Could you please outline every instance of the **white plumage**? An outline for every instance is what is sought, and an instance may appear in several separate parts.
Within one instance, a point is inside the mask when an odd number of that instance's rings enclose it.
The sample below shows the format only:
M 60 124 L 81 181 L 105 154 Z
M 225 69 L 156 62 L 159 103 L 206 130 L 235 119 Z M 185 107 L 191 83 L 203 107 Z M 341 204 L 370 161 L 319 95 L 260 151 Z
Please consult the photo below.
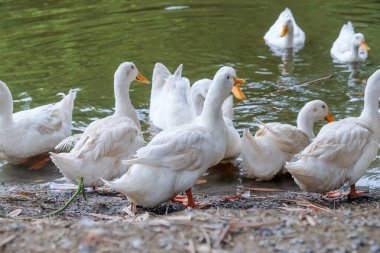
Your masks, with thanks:
M 188 79 L 182 76 L 182 63 L 177 69 L 173 75 L 162 63 L 157 63 L 154 68 L 150 110 L 150 119 L 154 125 L 164 130 L 173 127 L 189 123 L 201 114 L 206 95 L 212 82 L 210 79 L 203 79 L 196 82 L 190 87 L 190 83 Z M 222 109 L 228 131 L 228 146 L 224 159 L 236 158 L 240 153 L 240 136 L 233 125 L 233 99 L 229 96 L 223 104 Z
M 330 53 L 333 59 L 338 62 L 341 63 L 358 62 L 362 62 L 366 60 L 368 56 L 368 52 L 369 48 L 365 41 L 364 35 L 361 33 L 355 33 L 353 23 L 349 22 L 343 25 L 340 32 L 338 37 L 333 44 Z
M 300 188 L 306 191 L 322 193 L 340 188 L 346 181 L 352 187 L 350 194 L 355 195 L 355 183 L 362 177 L 377 154 L 380 137 L 380 117 L 378 111 L 378 103 L 380 95 L 380 70 L 377 70 L 368 80 L 364 100 L 364 109 L 359 117 L 352 117 L 328 124 L 323 127 L 314 141 L 303 151 L 299 155 L 300 159 L 295 162 L 287 163 L 286 167 L 293 176 Z
M 180 192 L 188 190 L 195 184 L 197 178 L 205 172 L 210 167 L 217 164 L 223 159 L 226 149 L 227 141 L 225 124 L 221 110 L 221 106 L 231 90 L 241 98 L 245 95 L 240 90 L 237 83 L 241 79 L 236 79 L 236 71 L 232 68 L 228 67 L 218 71 L 215 76 L 206 97 L 205 105 L 199 118 L 187 124 L 165 130 L 156 135 L 148 145 L 142 148 L 137 151 L 136 158 L 125 162 L 132 165 L 128 172 L 119 179 L 110 182 L 106 181 L 106 185 L 126 195 L 131 202 L 140 204 L 147 207 L 153 207 L 170 199 Z M 189 204 L 193 201 L 189 198 Z
M 297 24 L 289 8 L 286 8 L 279 16 L 275 23 L 272 25 L 265 35 L 264 39 L 267 44 L 275 49 L 284 49 L 293 48 L 293 51 L 297 51 L 303 48 L 305 41 L 305 34 Z
M 73 149 L 68 153 L 51 154 L 52 160 L 60 170 L 67 180 L 72 181 L 77 180 L 79 176 L 84 176 L 84 185 L 95 187 L 102 184 L 100 177 L 108 179 L 112 179 L 120 176 L 127 171 L 128 166 L 121 164 L 121 159 L 127 159 L 132 157 L 135 153 L 144 143 L 137 115 L 130 101 L 129 94 L 130 83 L 134 80 L 147 83 L 147 79 L 140 74 L 133 63 L 127 62 L 121 64 L 115 73 L 114 81 L 115 97 L 116 102 L 114 114 L 105 118 L 94 121 L 87 127 L 76 143 Z
M 182 63 L 177 69 L 173 75 L 170 72 L 162 63 L 156 63 L 153 73 L 151 98 L 150 103 L 150 119 L 155 126 L 161 129 L 165 129 L 187 123 L 191 121 L 193 117 L 189 103 L 188 98 L 190 91 L 190 83 L 188 79 L 182 76 Z
M 252 178 L 256 178 L 260 180 L 269 180 L 278 174 L 288 172 L 283 167 L 286 161 L 290 161 L 294 155 L 303 150 L 314 138 L 313 128 L 314 122 L 325 119 L 331 121 L 333 119 L 329 112 L 329 109 L 326 103 L 320 100 L 315 100 L 305 104 L 298 115 L 297 122 L 297 128 L 288 124 L 274 123 L 268 123 L 258 130 L 253 137 L 247 128 L 243 133 L 242 144 L 242 160 L 245 176 Z
M 63 95 L 63 99 L 57 103 L 42 106 L 28 110 L 13 113 L 13 101 L 11 93 L 6 84 L 0 81 L 0 156 L 5 158 L 8 162 L 16 164 L 26 162 L 27 159 L 50 151 L 63 139 L 71 134 L 72 114 L 76 92 L 71 89 L 67 95 Z

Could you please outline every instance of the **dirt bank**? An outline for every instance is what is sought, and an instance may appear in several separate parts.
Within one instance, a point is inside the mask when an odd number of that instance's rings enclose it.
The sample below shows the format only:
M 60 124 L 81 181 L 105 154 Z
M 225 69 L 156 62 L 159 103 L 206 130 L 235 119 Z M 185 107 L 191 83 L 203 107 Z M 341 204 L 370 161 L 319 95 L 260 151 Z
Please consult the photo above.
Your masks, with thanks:
M 154 209 L 138 208 L 138 215 L 132 218 L 122 209 L 129 204 L 126 198 L 113 192 L 87 192 L 87 202 L 81 196 L 63 212 L 51 218 L 37 219 L 33 217 L 48 213 L 62 206 L 73 195 L 73 190 L 52 190 L 40 185 L 24 185 L 20 186 L 3 186 L 0 191 L 0 234 L 0 252 L 158 252 L 332 252 L 380 252 L 380 194 L 372 191 L 367 198 L 352 200 L 343 199 L 332 201 L 321 199 L 319 195 L 296 192 L 266 192 L 246 191 L 239 199 L 223 199 L 225 196 L 195 194 L 196 200 L 211 204 L 205 209 L 185 209 L 181 203 L 164 204 Z

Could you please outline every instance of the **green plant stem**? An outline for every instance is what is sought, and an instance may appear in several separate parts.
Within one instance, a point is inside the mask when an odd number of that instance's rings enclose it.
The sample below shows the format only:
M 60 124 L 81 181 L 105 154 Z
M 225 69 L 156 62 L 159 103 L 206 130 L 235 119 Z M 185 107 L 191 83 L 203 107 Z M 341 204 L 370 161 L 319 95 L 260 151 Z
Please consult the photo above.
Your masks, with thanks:
M 62 212 L 78 197 L 81 192 L 85 200 L 87 200 L 86 198 L 84 184 L 83 180 L 83 176 L 82 176 L 79 178 L 78 187 L 76 191 L 72 197 L 65 203 L 65 205 L 60 208 L 59 209 L 47 214 L 36 217 L 37 218 L 42 218 L 52 216 L 58 214 Z

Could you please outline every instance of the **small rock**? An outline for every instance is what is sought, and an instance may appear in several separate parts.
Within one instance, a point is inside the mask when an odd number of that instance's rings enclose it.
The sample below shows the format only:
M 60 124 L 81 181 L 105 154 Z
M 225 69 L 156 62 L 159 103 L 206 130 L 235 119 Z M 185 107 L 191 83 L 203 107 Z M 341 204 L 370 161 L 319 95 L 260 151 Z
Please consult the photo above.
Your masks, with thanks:
M 351 243 L 351 247 L 354 249 L 358 249 L 360 247 L 364 246 L 365 244 L 363 240 L 359 238 L 360 239 L 356 239 Z
M 171 250 L 173 246 L 172 247 L 172 243 L 171 243 L 168 238 L 163 238 L 159 239 L 159 246 L 166 250 Z
M 327 244 L 325 247 L 326 250 L 329 251 L 333 251 L 337 249 L 337 246 L 331 244 Z
M 356 232 L 352 232 L 348 234 L 347 233 L 347 238 L 350 239 L 354 239 L 358 237 L 358 233 Z
M 370 248 L 370 253 L 380 253 L 380 244 L 373 244 Z
M 259 245 L 262 247 L 274 247 L 276 245 L 275 241 L 271 240 L 260 240 Z
M 297 237 L 290 240 L 291 245 L 292 244 L 297 245 L 304 244 L 304 239 L 302 238 Z
M 132 241 L 130 242 L 132 247 L 136 249 L 141 249 L 142 246 L 144 242 L 139 238 L 135 238 L 130 240 Z
M 313 253 L 313 250 L 309 248 L 308 247 L 305 251 L 305 253 Z
M 268 228 L 264 228 L 262 229 L 261 230 L 261 234 L 264 236 L 270 236 L 274 234 L 272 230 L 273 229 Z
M 95 220 L 89 217 L 84 217 L 77 222 L 77 223 L 82 226 L 85 227 L 92 227 L 96 226 L 96 222 L 94 221 Z

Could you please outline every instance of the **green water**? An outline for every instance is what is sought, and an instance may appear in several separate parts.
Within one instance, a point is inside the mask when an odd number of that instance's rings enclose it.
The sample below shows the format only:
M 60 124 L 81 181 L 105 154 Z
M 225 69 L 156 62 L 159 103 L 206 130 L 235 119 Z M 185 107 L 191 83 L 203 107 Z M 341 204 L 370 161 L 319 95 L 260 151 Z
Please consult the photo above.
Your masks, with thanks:
M 235 66 L 239 76 L 250 82 L 243 88 L 248 98 L 245 102 L 235 102 L 236 127 L 240 133 L 247 127 L 253 132 L 257 129 L 253 116 L 267 122 L 276 121 L 294 124 L 298 111 L 307 100 L 322 99 L 327 102 L 337 119 L 358 115 L 362 109 L 365 80 L 380 66 L 380 45 L 376 42 L 380 32 L 380 4 L 376 1 L 358 1 L 354 0 L 336 1 L 248 1 L 244 0 L 226 1 L 13 1 L 0 1 L 0 79 L 7 83 L 15 98 L 15 111 L 31 108 L 58 100 L 57 92 L 66 92 L 71 88 L 79 88 L 74 114 L 74 130 L 79 132 L 95 119 L 104 117 L 112 113 L 114 103 L 113 92 L 113 73 L 122 61 L 134 61 L 141 72 L 150 79 L 155 62 L 161 62 L 173 70 L 181 63 L 185 64 L 183 74 L 193 82 L 202 78 L 211 78 L 221 65 Z M 287 6 L 291 8 L 298 24 L 306 34 L 305 48 L 295 55 L 283 59 L 272 54 L 262 38 L 282 10 Z M 343 24 L 349 20 L 353 21 L 357 32 L 363 32 L 371 49 L 367 63 L 352 66 L 333 64 L 329 51 Z M 234 191 L 238 184 L 256 184 L 238 175 L 240 166 L 238 161 L 234 166 L 223 165 L 218 169 L 211 170 L 207 183 L 199 186 L 198 190 L 209 192 Z M 0 172 L 0 177 L 7 182 L 36 182 L 49 181 L 62 177 L 52 165 L 39 172 L 32 172 L 5 164 Z M 148 114 L 150 86 L 134 83 L 131 87 L 131 100 L 138 111 L 146 139 L 150 138 Z M 371 166 L 371 171 L 358 184 L 373 187 L 380 186 L 380 162 L 378 158 Z M 296 88 L 286 93 L 275 93 L 279 89 L 286 89 L 306 81 L 330 75 L 335 77 L 312 85 Z M 284 184 L 295 187 L 288 182 L 279 181 L 271 184 L 276 186 Z

